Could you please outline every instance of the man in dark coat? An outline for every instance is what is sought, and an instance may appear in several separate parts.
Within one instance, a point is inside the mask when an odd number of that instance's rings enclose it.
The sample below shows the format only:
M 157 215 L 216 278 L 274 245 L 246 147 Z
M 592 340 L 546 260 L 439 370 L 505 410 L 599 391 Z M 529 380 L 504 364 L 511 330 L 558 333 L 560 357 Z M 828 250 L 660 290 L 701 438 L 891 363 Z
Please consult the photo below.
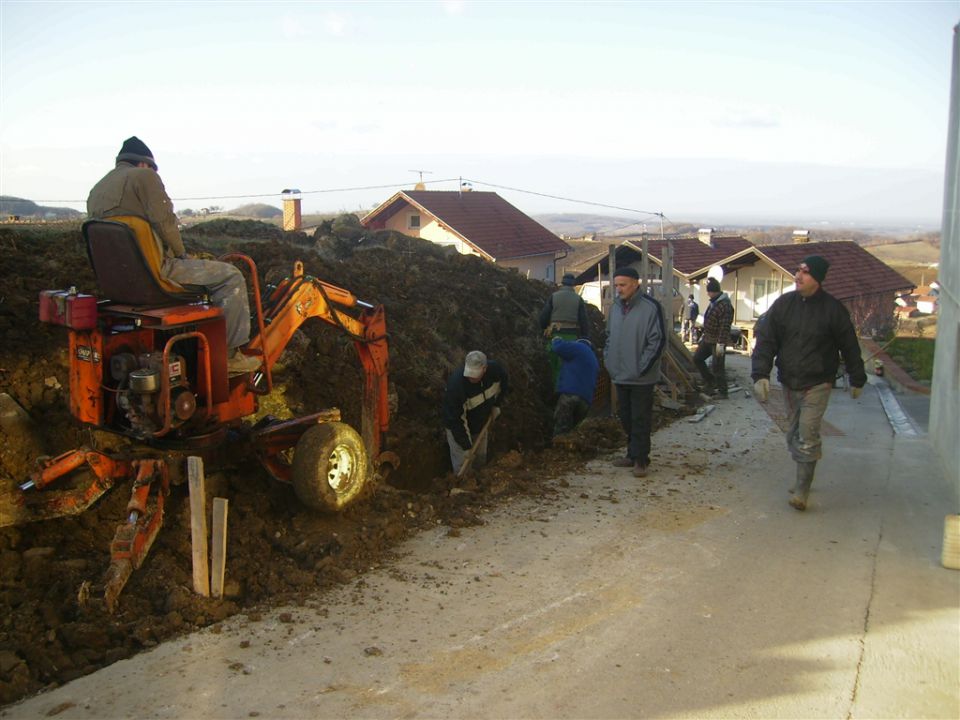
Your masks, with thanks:
M 489 432 L 482 432 L 484 427 L 491 418 L 495 420 L 500 413 L 500 404 L 509 387 L 506 370 L 496 361 L 488 360 L 483 352 L 476 350 L 467 353 L 464 364 L 455 369 L 448 378 L 442 406 L 442 412 L 453 472 L 459 472 L 468 451 L 476 445 L 474 463 L 479 466 L 486 462 Z
M 779 296 L 764 316 L 752 357 L 752 378 L 757 399 L 765 403 L 769 393 L 769 376 L 775 362 L 783 391 L 789 422 L 786 438 L 788 448 L 797 466 L 796 479 L 789 504 L 798 510 L 805 511 L 817 461 L 822 457 L 820 427 L 838 371 L 841 355 L 850 380 L 850 392 L 854 399 L 859 397 L 867 380 L 857 335 L 846 307 L 821 287 L 829 267 L 828 260 L 812 254 L 801 262 L 794 276 L 796 290 Z
M 720 283 L 714 277 L 707 281 L 706 289 L 711 302 L 704 314 L 703 332 L 693 359 L 695 365 L 699 371 L 704 383 L 704 391 L 709 394 L 716 392 L 720 398 L 727 398 L 727 387 L 725 371 L 725 346 L 729 340 L 734 311 L 729 296 L 723 292 Z M 712 370 L 707 367 L 706 358 L 711 358 Z

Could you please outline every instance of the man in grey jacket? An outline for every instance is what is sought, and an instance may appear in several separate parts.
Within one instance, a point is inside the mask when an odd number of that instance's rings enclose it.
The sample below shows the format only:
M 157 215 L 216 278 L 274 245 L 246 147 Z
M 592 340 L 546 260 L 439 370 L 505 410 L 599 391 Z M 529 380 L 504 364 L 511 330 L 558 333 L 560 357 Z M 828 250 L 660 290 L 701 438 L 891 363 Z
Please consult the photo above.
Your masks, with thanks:
M 257 357 L 245 355 L 238 349 L 249 341 L 250 315 L 245 279 L 239 269 L 229 263 L 188 257 L 179 230 L 172 203 L 157 172 L 157 165 L 149 148 L 136 136 L 124 140 L 114 168 L 91 189 L 87 203 L 89 218 L 122 220 L 127 217 L 140 218 L 148 222 L 162 254 L 162 267 L 157 268 L 161 279 L 180 285 L 200 285 L 206 287 L 213 303 L 223 308 L 228 344 L 228 371 L 232 374 L 243 374 L 257 369 L 261 365 Z
M 661 357 L 667 340 L 662 307 L 655 299 L 639 291 L 639 275 L 634 267 L 618 268 L 614 274 L 614 287 L 616 295 L 607 323 L 607 339 L 604 351 L 605 366 L 617 391 L 619 417 L 628 440 L 626 457 L 615 460 L 613 464 L 619 467 L 631 467 L 635 477 L 646 477 L 650 463 L 651 436 L 654 386 L 659 381 Z

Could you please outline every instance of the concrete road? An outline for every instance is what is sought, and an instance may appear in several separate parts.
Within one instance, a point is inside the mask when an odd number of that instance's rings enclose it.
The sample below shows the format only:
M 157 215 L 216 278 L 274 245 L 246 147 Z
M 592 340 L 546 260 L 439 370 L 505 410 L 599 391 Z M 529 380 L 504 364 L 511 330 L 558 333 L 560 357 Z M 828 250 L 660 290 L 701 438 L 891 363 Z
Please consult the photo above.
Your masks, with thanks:
M 939 566 L 944 515 L 958 511 L 957 478 L 945 479 L 925 437 L 894 437 L 873 387 L 857 401 L 835 390 L 827 416 L 830 433 L 806 514 L 786 505 L 793 469 L 777 426 L 755 401 L 738 392 L 699 423 L 681 421 L 655 434 L 652 476 L 641 481 L 599 459 L 582 473 L 558 481 L 558 496 L 547 501 L 516 500 L 486 517 L 486 524 L 451 536 L 443 526 L 403 544 L 402 558 L 305 607 L 277 609 L 257 621 L 238 619 L 170 643 L 0 712 L 1 718 L 307 718 L 461 718 L 795 718 L 960 717 L 960 573 Z M 733 371 L 746 380 L 745 358 L 731 357 Z

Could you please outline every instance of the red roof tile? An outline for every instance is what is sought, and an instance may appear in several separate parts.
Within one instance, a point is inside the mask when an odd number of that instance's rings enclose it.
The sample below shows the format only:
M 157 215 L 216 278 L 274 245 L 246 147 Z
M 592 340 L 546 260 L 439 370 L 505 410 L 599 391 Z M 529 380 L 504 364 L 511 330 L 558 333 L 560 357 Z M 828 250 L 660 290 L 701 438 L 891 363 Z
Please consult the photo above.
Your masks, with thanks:
M 843 300 L 859 296 L 904 291 L 914 287 L 912 282 L 852 241 L 837 241 L 764 246 L 755 248 L 755 252 L 762 254 L 792 275 L 804 257 L 818 254 L 828 260 L 830 266 L 823 285 L 823 289 L 838 299 Z
M 472 191 L 468 192 L 415 190 L 399 192 L 392 202 L 385 203 L 364 218 L 363 225 L 370 226 L 384 221 L 409 203 L 423 209 L 470 243 L 496 260 L 510 259 L 569 251 L 569 246 L 548 230 L 495 193 Z

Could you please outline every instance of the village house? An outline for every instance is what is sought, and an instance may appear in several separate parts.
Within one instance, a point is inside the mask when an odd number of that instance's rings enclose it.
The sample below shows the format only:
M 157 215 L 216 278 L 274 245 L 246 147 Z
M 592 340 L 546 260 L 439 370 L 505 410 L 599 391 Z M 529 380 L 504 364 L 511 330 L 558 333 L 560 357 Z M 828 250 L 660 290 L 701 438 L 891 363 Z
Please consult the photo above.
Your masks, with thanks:
M 363 218 L 361 222 L 366 228 L 393 230 L 430 241 L 438 245 L 452 247 L 462 254 L 473 254 L 502 266 L 515 269 L 526 277 L 552 283 L 557 282 L 556 263 L 570 251 L 570 247 L 551 232 L 494 192 L 460 191 L 431 191 L 417 189 L 410 191 L 399 191 Z

